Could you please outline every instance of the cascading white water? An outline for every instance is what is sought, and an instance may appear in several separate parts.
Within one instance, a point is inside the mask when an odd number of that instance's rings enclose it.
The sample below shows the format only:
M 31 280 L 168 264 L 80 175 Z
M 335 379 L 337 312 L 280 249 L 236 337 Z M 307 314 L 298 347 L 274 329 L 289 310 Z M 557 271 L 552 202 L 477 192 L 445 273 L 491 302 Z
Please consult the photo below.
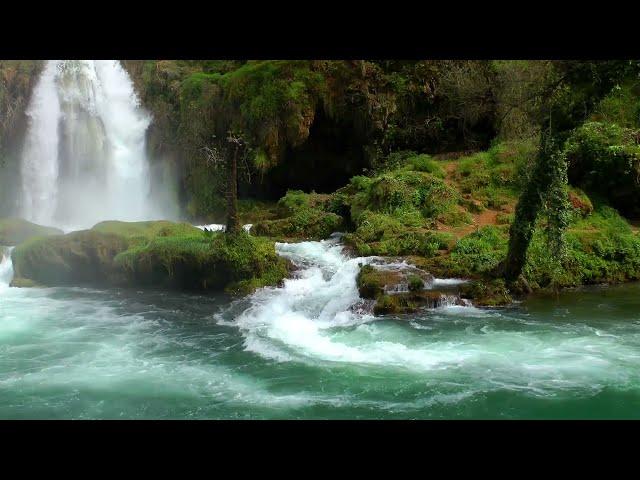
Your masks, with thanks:
M 162 216 L 154 210 L 150 195 L 149 165 L 145 153 L 145 133 L 152 119 L 141 109 L 130 78 L 118 61 L 67 60 L 63 61 L 48 61 L 36 86 L 27 112 L 29 123 L 22 158 L 22 187 L 21 216 L 40 224 L 89 227 L 99 221 L 108 219 L 129 220 L 142 220 Z
M 379 257 L 348 258 L 344 253 L 338 237 L 318 242 L 314 241 L 291 244 L 283 243 L 275 244 L 279 254 L 290 259 L 301 268 L 295 278 L 285 280 L 284 288 L 265 288 L 258 291 L 249 298 L 251 306 L 230 320 L 225 320 L 224 313 L 217 316 L 219 323 L 239 327 L 245 337 L 245 348 L 264 357 L 281 361 L 288 361 L 301 356 L 308 359 L 383 365 L 395 364 L 419 368 L 431 368 L 433 364 L 457 360 L 456 351 L 433 352 L 426 348 L 409 348 L 396 339 L 363 344 L 358 328 L 368 325 L 375 317 L 361 308 L 364 301 L 359 297 L 356 280 L 360 265 L 380 261 Z M 470 305 L 463 306 L 451 296 L 443 295 L 440 312 L 451 308 L 464 309 L 477 314 L 482 312 Z M 350 333 L 344 333 L 344 328 L 356 328 Z
M 11 252 L 14 247 L 10 247 L 3 251 L 3 247 L 0 247 L 0 290 L 8 287 L 13 277 L 13 266 L 11 256 Z

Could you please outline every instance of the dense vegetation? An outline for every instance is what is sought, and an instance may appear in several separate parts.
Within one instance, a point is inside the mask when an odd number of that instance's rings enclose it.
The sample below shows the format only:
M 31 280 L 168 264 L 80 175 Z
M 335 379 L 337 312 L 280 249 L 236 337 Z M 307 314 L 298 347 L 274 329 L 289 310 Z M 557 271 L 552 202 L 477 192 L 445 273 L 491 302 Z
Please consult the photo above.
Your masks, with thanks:
M 229 157 L 234 159 L 238 197 L 234 225 L 252 222 L 251 237 L 235 236 L 237 252 L 255 249 L 259 257 L 270 257 L 274 240 L 321 239 L 338 230 L 346 232 L 344 242 L 359 255 L 405 256 L 434 274 L 473 278 L 467 293 L 487 304 L 508 302 L 510 293 L 595 283 L 635 280 L 640 276 L 640 239 L 634 222 L 640 218 L 640 86 L 637 61 L 282 61 L 162 61 L 125 61 L 144 106 L 152 112 L 154 121 L 148 133 L 148 148 L 156 166 L 153 172 L 176 181 L 185 217 L 193 221 L 225 222 L 229 205 Z M 222 235 L 181 234 L 155 235 L 144 242 L 133 241 L 139 234 L 127 234 L 127 249 L 114 255 L 114 262 L 142 282 L 163 283 L 154 270 L 156 263 L 171 272 L 177 257 L 204 267 L 234 257 Z M 0 90 L 0 108 L 7 108 L 3 98 L 25 98 L 37 65 L 13 67 L 22 83 L 4 80 Z M 264 272 L 258 259 L 247 263 L 244 257 L 236 266 L 241 273 L 256 268 L 258 281 L 227 271 L 233 282 L 272 283 L 283 277 L 283 270 Z M 9 64 L 0 61 L 5 73 Z

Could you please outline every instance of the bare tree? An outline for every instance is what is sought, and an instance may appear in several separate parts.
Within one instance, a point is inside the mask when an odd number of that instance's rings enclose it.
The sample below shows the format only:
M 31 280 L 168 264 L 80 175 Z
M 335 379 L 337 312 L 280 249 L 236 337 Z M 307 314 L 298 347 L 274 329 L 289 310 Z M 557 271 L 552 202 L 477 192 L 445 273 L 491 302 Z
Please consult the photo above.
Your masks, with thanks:
M 241 228 L 238 212 L 238 160 L 244 160 L 246 165 L 247 145 L 242 135 L 232 131 L 228 130 L 225 140 L 218 140 L 213 136 L 213 140 L 210 145 L 203 147 L 202 151 L 208 164 L 213 168 L 223 168 L 226 176 L 226 181 L 224 187 L 224 192 L 227 202 L 227 219 L 225 231 L 232 234 L 240 232 Z M 248 171 L 248 164 L 243 168 Z

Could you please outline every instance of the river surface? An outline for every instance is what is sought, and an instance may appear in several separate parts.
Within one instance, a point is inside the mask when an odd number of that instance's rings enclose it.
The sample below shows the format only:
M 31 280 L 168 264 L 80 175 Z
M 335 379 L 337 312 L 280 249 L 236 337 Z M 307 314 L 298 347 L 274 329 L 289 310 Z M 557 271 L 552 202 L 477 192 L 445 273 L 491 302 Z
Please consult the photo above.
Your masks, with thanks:
M 374 318 L 362 309 L 355 284 L 358 263 L 370 260 L 346 258 L 337 240 L 277 245 L 279 252 L 302 267 L 282 288 L 268 288 L 234 302 L 226 297 L 148 291 L 74 288 L 22 289 L 8 287 L 12 266 L 6 258 L 0 265 L 0 419 L 262 419 L 397 419 L 640 418 L 640 286 L 636 284 L 564 293 L 558 297 L 534 299 L 505 309 L 486 310 L 473 307 L 450 306 L 401 317 Z

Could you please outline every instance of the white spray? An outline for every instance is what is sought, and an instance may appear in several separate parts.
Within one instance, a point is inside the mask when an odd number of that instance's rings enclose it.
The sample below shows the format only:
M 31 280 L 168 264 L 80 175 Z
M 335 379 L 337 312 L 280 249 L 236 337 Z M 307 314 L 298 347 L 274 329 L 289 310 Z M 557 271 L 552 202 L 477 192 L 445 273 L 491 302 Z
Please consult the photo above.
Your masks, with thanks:
M 0 291 L 9 286 L 9 285 L 13 278 L 13 266 L 11 256 L 11 252 L 13 249 L 13 247 L 5 248 L 0 246 Z

